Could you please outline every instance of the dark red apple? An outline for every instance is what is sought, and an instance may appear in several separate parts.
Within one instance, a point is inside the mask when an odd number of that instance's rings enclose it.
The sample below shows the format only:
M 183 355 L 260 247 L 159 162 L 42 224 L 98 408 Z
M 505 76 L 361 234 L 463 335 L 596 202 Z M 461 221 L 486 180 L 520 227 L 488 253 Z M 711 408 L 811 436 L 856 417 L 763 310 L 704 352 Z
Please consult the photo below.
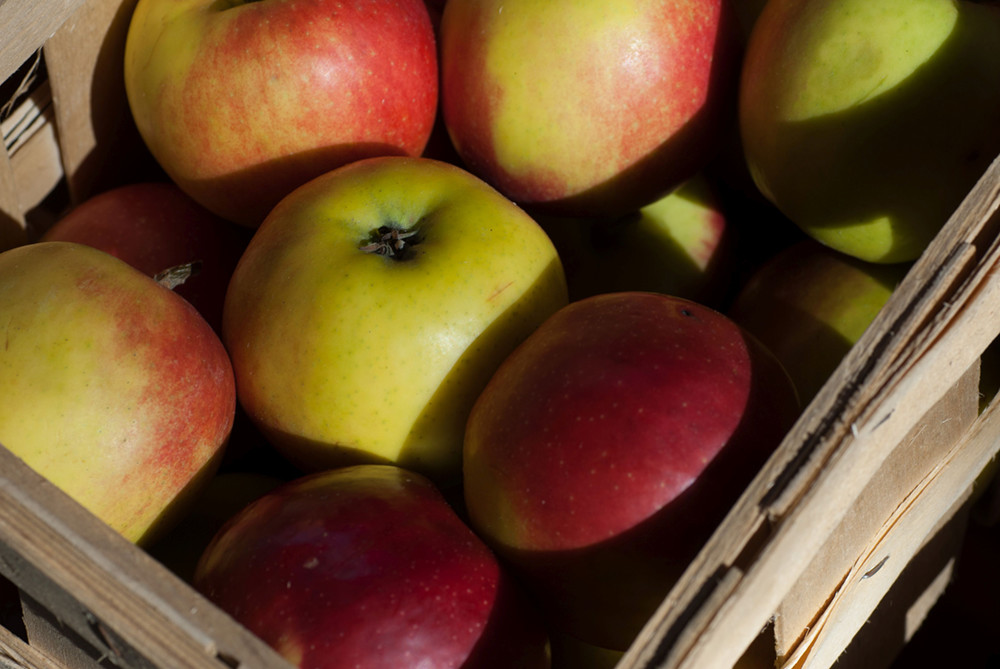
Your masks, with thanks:
M 357 465 L 306 476 L 285 484 L 251 504 L 224 526 L 206 550 L 195 572 L 194 586 L 300 668 L 341 667 L 442 669 L 447 668 L 543 669 L 548 667 L 547 635 L 537 614 L 488 548 L 461 519 L 427 478 L 392 465 Z
M 464 448 L 464 491 L 471 524 L 499 554 L 518 568 L 557 629 L 604 649 L 625 649 L 797 417 L 800 408 L 789 376 L 766 349 L 725 316 L 694 302 L 657 293 L 620 291 L 575 301 L 549 318 L 503 363 L 476 402 L 468 423 Z
M 151 276 L 176 266 L 198 261 L 197 273 L 173 289 L 193 305 L 219 333 L 223 303 L 229 279 L 252 233 L 248 229 L 220 218 L 198 204 L 171 182 L 142 182 L 117 187 L 98 194 L 78 205 L 53 225 L 43 236 L 44 241 L 71 241 L 98 248 L 124 261 Z

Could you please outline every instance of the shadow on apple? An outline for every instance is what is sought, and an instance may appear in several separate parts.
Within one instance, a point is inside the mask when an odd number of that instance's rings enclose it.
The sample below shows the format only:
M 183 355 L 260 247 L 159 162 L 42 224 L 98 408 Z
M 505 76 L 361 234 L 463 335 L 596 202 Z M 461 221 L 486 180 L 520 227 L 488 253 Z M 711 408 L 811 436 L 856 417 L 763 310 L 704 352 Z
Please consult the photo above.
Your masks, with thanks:
M 777 446 L 798 415 L 798 402 L 786 373 L 776 360 L 752 335 L 744 334 L 752 364 L 752 387 L 743 417 L 725 446 L 685 490 L 648 518 L 605 541 L 573 550 L 536 551 L 495 544 L 494 548 L 522 581 L 547 619 L 552 634 L 564 634 L 609 652 L 626 650 Z
M 719 308 L 730 289 L 735 252 L 733 236 L 716 194 L 706 180 L 697 176 L 684 183 L 661 200 L 630 214 L 615 218 L 578 218 L 539 216 L 538 221 L 553 242 L 563 263 L 571 302 L 601 293 L 638 290 L 657 292 L 689 299 L 704 305 Z M 654 210 L 658 205 L 668 202 L 668 197 L 686 209 Z
M 895 262 L 916 259 L 1000 151 L 1000 100 L 995 89 L 1000 61 L 983 43 L 992 39 L 992 29 L 980 13 L 959 11 L 955 28 L 934 55 L 894 88 L 848 108 L 813 118 L 776 122 L 742 119 L 745 139 L 757 145 L 748 149 L 751 168 L 762 190 L 793 220 L 822 242 L 868 261 Z M 757 99 L 762 111 L 742 109 L 744 117 L 765 114 L 766 99 Z M 753 124 L 767 125 L 767 131 Z
M 391 145 L 378 143 L 346 143 L 303 151 L 262 162 L 251 167 L 232 171 L 216 178 L 191 181 L 178 180 L 178 184 L 195 199 L 211 210 L 231 207 L 239 213 L 231 218 L 234 222 L 253 228 L 258 227 L 266 215 L 281 199 L 306 182 L 336 168 L 361 159 L 378 156 L 403 156 L 403 152 Z
M 723 3 L 718 38 L 715 43 L 712 74 L 706 99 L 698 113 L 673 135 L 643 157 L 611 178 L 569 197 L 543 202 L 519 202 L 530 214 L 537 215 L 598 217 L 622 215 L 655 201 L 705 167 L 721 150 L 725 134 L 720 129 L 734 123 L 741 47 L 736 22 L 728 3 Z M 470 161 L 470 170 L 477 171 L 477 166 Z M 502 191 L 502 177 L 496 180 Z
M 269 442 L 289 445 L 282 448 L 293 465 L 307 472 L 358 464 L 394 464 L 427 475 L 444 491 L 455 489 L 461 483 L 461 438 L 468 415 L 480 392 L 469 392 L 469 388 L 482 389 L 512 349 L 510 342 L 518 342 L 517 333 L 521 332 L 520 342 L 529 335 L 529 323 L 533 320 L 528 305 L 538 302 L 537 296 L 555 281 L 555 275 L 563 272 L 560 262 L 552 262 L 538 276 L 532 285 L 519 300 L 500 315 L 473 341 L 444 378 L 415 421 L 397 459 L 393 461 L 345 444 L 332 444 L 281 431 L 262 425 L 257 426 Z M 452 447 L 455 459 L 443 468 L 437 463 L 426 463 L 422 457 L 429 440 L 456 440 Z

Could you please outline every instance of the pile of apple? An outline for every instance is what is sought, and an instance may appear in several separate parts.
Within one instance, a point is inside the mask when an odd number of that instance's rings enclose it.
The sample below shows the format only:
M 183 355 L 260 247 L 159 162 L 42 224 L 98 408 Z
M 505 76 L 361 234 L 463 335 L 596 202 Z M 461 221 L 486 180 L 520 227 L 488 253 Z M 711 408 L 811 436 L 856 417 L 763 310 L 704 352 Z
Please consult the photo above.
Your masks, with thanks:
M 612 667 L 800 413 L 1000 147 L 1000 10 L 965 0 L 441 0 L 138 0 L 124 49 L 125 86 L 136 127 L 163 179 L 109 188 L 64 214 L 37 242 L 1 253 L 0 441 L 131 540 L 149 550 L 299 667 Z

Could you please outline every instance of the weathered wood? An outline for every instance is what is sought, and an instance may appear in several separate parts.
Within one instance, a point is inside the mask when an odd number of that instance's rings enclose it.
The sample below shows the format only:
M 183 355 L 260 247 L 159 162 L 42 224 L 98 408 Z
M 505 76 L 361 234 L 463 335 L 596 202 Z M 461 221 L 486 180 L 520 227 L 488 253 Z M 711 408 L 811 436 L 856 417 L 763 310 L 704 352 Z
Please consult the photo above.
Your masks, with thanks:
M 1000 191 L 1000 163 L 997 159 L 908 274 L 863 337 L 855 345 L 670 594 L 619 664 L 620 668 L 730 667 L 778 608 L 808 564 L 830 538 L 839 523 L 885 459 L 912 428 L 974 362 L 996 334 L 1000 304 L 1000 280 L 997 276 Z M 733 589 L 722 599 L 708 596 L 720 581 Z
M 134 655 L 161 669 L 227 669 L 236 666 L 263 669 L 289 669 L 288 664 L 266 645 L 208 602 L 146 553 L 137 548 L 7 451 L 0 447 L 0 572 L 96 650 L 124 663 Z
M 2 35 L 0 42 L 0 80 L 6 80 L 41 47 L 86 0 L 46 0 L 42 2 L 35 0 L 0 0 L 0 31 Z

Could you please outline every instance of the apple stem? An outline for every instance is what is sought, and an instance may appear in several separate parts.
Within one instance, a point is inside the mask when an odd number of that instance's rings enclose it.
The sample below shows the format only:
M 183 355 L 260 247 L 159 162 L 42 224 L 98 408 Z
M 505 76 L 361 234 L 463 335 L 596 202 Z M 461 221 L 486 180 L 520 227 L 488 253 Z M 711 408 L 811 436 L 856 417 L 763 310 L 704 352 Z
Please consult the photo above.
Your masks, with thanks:
M 405 231 L 394 227 L 383 225 L 370 233 L 369 240 L 358 248 L 363 251 L 403 261 L 408 255 L 410 248 L 420 242 L 416 230 Z
M 177 286 L 184 284 L 190 278 L 200 273 L 202 266 L 202 261 L 198 260 L 171 267 L 164 270 L 154 275 L 154 280 L 161 285 L 173 291 Z

